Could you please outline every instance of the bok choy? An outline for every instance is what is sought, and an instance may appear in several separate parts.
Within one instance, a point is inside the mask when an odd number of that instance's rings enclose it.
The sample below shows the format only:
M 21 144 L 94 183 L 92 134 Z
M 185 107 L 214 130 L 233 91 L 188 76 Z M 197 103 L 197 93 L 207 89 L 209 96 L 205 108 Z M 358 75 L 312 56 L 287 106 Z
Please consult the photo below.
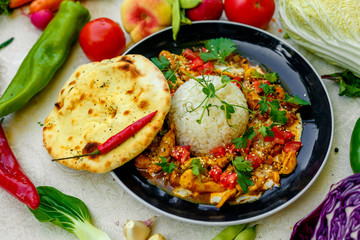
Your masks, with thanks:
M 35 210 L 28 208 L 40 222 L 50 222 L 76 235 L 81 240 L 110 240 L 107 234 L 91 224 L 91 215 L 86 205 L 79 199 L 62 193 L 53 187 L 43 186 L 39 186 L 37 189 L 40 196 L 40 206 Z
M 350 71 L 358 77 L 360 77 L 360 9 L 359 0 L 339 0 L 335 1 L 323 0 L 280 0 L 279 9 L 280 19 L 284 28 L 291 38 L 299 45 L 304 47 L 319 56 L 323 58 L 330 63 L 341 67 Z

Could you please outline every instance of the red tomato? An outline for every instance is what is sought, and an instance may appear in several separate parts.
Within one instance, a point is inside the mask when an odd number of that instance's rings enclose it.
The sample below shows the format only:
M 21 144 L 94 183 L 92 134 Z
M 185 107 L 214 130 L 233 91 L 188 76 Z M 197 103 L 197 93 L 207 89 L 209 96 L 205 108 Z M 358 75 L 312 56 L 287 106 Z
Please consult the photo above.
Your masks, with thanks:
M 213 73 L 214 67 L 214 66 L 211 62 L 207 62 L 205 63 L 200 67 L 197 69 L 199 73 L 208 75 Z
M 225 0 L 225 13 L 228 19 L 228 20 L 232 21 L 246 24 L 260 28 L 265 29 L 269 24 L 271 20 L 275 10 L 275 5 L 274 0 Z
M 291 151 L 297 152 L 300 148 L 302 144 L 301 142 L 297 141 L 291 141 L 287 143 L 286 143 L 283 149 L 283 151 L 287 153 Z
M 214 156 L 217 157 L 224 157 L 226 154 L 225 147 L 221 146 L 220 146 L 218 147 L 217 147 L 213 149 L 210 150 L 209 153 Z
M 199 58 L 199 57 L 196 53 L 189 49 L 185 49 L 182 53 L 183 56 L 189 60 L 191 60 L 191 61 L 195 59 L 195 58 Z
M 79 36 L 79 43 L 85 54 L 91 61 L 100 61 L 105 59 L 109 59 L 120 55 L 125 51 L 126 41 L 124 33 L 119 24 L 110 19 L 106 18 L 99 18 L 91 21 L 86 24 L 82 29 Z
M 198 58 L 193 59 L 190 64 L 190 66 L 189 66 L 191 70 L 197 70 L 197 68 L 202 67 L 204 63 L 202 59 L 200 57 L 196 57 Z
M 182 164 L 190 157 L 190 146 L 175 146 L 175 148 L 173 148 L 170 154 L 173 157 Z
M 237 182 L 237 174 L 236 172 L 230 173 L 232 172 L 223 172 L 220 177 L 220 183 L 223 187 L 228 189 L 232 189 L 236 186 Z
M 202 0 L 202 2 L 198 4 L 199 5 L 194 8 L 190 9 L 187 10 L 186 14 L 191 21 L 210 20 L 216 20 L 220 19 L 223 11 L 224 6 L 222 0 Z
M 257 155 L 253 153 L 251 153 L 247 156 L 247 160 L 252 164 L 253 169 L 255 169 L 261 165 L 262 163 L 262 162 L 261 158 Z
M 289 141 L 293 139 L 295 135 L 289 131 L 282 131 L 276 126 L 275 126 L 270 130 L 274 133 L 274 137 L 273 138 L 269 136 L 268 136 L 264 138 L 264 141 L 268 142 L 273 141 L 277 144 L 281 144 L 282 145 Z
M 209 176 L 214 179 L 215 182 L 218 182 L 220 179 L 222 173 L 222 169 L 219 166 L 215 165 L 214 168 L 213 166 L 209 172 Z
M 260 87 L 261 84 L 266 84 L 270 86 L 270 82 L 267 80 L 255 80 L 254 82 L 253 80 L 253 84 L 255 91 L 258 93 L 260 93 L 264 90 L 261 88 Z

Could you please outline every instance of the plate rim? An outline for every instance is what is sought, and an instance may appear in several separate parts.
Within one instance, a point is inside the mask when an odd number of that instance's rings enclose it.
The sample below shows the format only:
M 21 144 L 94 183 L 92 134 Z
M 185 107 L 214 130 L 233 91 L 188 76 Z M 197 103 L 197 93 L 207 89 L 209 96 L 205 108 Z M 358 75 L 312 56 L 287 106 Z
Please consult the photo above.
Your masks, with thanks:
M 247 223 L 259 220 L 270 216 L 282 210 L 290 205 L 300 198 L 313 184 L 315 182 L 322 171 L 329 157 L 331 151 L 331 147 L 333 143 L 334 131 L 334 117 L 332 104 L 326 87 L 320 76 L 312 64 L 296 49 L 291 45 L 275 35 L 262 29 L 257 28 L 249 25 L 223 20 L 205 20 L 203 21 L 197 21 L 192 23 L 192 25 L 205 24 L 224 24 L 238 26 L 252 29 L 253 30 L 258 31 L 270 37 L 275 39 L 285 45 L 301 57 L 303 61 L 307 64 L 315 74 L 319 81 L 326 95 L 330 110 L 331 120 L 331 133 L 329 141 L 329 146 L 323 161 L 317 172 L 306 186 L 297 194 L 288 201 L 267 212 L 251 217 L 243 219 L 228 221 L 207 221 L 190 219 L 166 212 L 149 203 L 137 195 L 120 180 L 114 171 L 111 171 L 111 174 L 118 184 L 128 193 L 138 201 L 153 210 L 161 214 L 176 220 L 192 224 L 208 226 L 223 226 Z M 148 39 L 153 37 L 165 31 L 168 31 L 173 28 L 170 26 L 148 36 L 128 48 L 122 55 L 125 55 L 137 46 Z

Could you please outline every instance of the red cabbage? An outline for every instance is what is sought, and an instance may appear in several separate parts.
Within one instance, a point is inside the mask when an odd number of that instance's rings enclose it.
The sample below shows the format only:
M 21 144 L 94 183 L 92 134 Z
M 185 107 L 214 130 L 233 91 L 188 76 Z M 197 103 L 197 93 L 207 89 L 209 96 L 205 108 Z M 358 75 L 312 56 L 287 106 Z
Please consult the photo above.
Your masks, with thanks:
M 337 240 L 341 239 L 348 240 L 352 240 L 360 239 L 360 173 L 350 176 L 331 186 L 330 190 L 323 202 L 312 212 L 306 217 L 297 222 L 294 227 L 290 240 L 305 240 L 310 239 L 323 240 L 328 239 Z

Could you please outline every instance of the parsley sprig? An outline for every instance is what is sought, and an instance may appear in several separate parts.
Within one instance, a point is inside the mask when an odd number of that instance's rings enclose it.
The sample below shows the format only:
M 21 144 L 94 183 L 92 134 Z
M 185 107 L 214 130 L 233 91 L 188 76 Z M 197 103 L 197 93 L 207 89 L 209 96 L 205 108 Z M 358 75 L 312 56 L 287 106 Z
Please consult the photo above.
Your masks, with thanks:
M 175 76 L 176 71 L 173 71 L 170 66 L 170 61 L 167 60 L 165 56 L 160 56 L 159 58 L 155 57 L 151 58 L 151 60 L 161 71 L 164 75 L 167 80 L 173 82 L 171 83 L 176 84 L 177 80 L 176 75 Z M 177 68 L 179 67 L 179 63 L 177 67 Z
M 201 182 L 200 174 L 203 172 L 205 172 L 205 168 L 203 168 L 201 164 L 199 159 L 195 158 L 196 159 L 192 159 L 191 165 L 192 173 L 193 175 L 198 176 L 198 177 Z
M 207 75 L 203 75 L 202 74 L 200 78 L 196 78 L 185 72 L 185 74 L 199 83 L 202 87 L 202 91 L 205 95 L 205 97 L 201 103 L 197 106 L 193 108 L 188 110 L 188 112 L 192 112 L 196 110 L 201 107 L 203 108 L 200 118 L 195 121 L 200 125 L 206 111 L 209 116 L 209 112 L 211 107 L 218 107 L 224 111 L 227 122 L 230 127 L 233 126 L 228 122 L 231 118 L 231 114 L 235 113 L 235 107 L 242 108 L 252 112 L 251 110 L 240 105 L 232 104 L 229 103 L 220 98 L 216 93 L 216 92 L 225 87 L 231 81 L 230 77 L 222 74 L 221 77 L 221 83 L 223 84 L 216 88 L 213 83 L 209 80 Z M 209 103 L 210 99 L 214 98 L 218 99 L 221 103 L 220 106 Z
M 253 167 L 252 167 L 250 162 L 244 159 L 245 158 L 241 156 L 237 156 L 232 161 L 234 168 L 237 174 L 237 182 L 240 186 L 244 194 L 246 194 L 248 191 L 248 187 L 254 185 L 254 183 L 251 179 L 251 174 L 253 171 Z
M 214 39 L 206 40 L 205 44 L 205 48 L 209 51 L 207 52 L 203 52 L 199 54 L 200 58 L 204 61 L 214 60 L 218 60 L 223 63 L 226 64 L 225 58 L 230 55 L 230 54 L 236 50 L 236 45 L 231 39 L 227 38 L 218 38 Z
M 168 163 L 165 157 L 160 157 L 161 161 L 160 163 L 156 163 L 156 165 L 161 166 L 162 170 L 167 173 L 171 173 L 175 168 L 176 170 L 176 165 L 172 162 Z

